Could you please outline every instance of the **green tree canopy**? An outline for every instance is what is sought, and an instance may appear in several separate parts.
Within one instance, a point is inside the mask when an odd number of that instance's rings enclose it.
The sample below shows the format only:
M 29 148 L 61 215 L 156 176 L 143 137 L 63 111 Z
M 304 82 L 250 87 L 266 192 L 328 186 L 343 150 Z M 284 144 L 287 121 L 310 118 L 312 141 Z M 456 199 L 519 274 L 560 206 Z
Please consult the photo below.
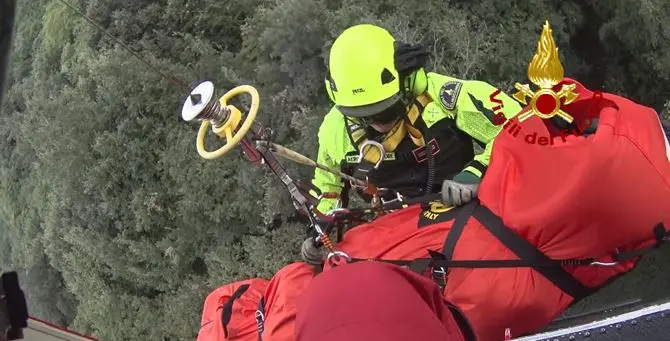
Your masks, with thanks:
M 108 340 L 186 340 L 196 336 L 204 296 L 219 285 L 250 277 L 269 276 L 282 265 L 296 260 L 304 229 L 280 183 L 262 168 L 249 168 L 237 152 L 216 161 L 202 160 L 195 151 L 196 126 L 182 122 L 179 113 L 185 93 L 157 74 L 58 0 L 33 0 L 20 3 L 8 98 L 0 116 L 0 253 L 0 267 L 21 270 L 32 314 Z M 316 157 L 316 132 L 329 105 L 322 83 L 330 44 L 345 27 L 360 23 L 377 23 L 389 29 L 401 40 L 426 43 L 432 50 L 431 70 L 459 77 L 484 80 L 510 91 L 513 82 L 523 80 L 543 22 L 550 21 L 567 75 L 583 81 L 587 86 L 626 95 L 641 103 L 670 113 L 670 46 L 670 3 L 664 0 L 578 1 L 510 1 L 288 0 L 162 0 L 156 1 L 68 0 L 160 70 L 190 82 L 213 80 L 219 95 L 238 84 L 251 84 L 259 89 L 261 97 L 260 121 L 273 130 L 273 139 L 311 157 Z M 297 178 L 310 178 L 312 170 L 284 162 L 288 171 Z M 641 281 L 650 289 L 663 279 Z

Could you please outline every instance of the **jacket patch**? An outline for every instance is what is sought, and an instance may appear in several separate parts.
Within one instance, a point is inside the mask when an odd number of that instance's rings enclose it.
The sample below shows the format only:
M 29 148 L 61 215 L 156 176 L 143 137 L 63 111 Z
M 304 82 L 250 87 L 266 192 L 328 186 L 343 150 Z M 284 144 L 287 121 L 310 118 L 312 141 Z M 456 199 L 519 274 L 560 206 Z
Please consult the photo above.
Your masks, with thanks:
M 348 163 L 358 163 L 359 155 L 357 154 L 355 155 L 346 155 L 345 158 L 345 162 Z M 396 157 L 395 152 L 387 152 L 384 157 L 384 161 L 391 161 L 396 160 Z
M 439 96 L 441 104 L 448 110 L 454 110 L 456 106 L 457 100 L 462 87 L 462 83 L 455 81 L 451 81 L 446 83 L 441 87 Z
M 424 146 L 413 150 L 412 153 L 417 163 L 421 163 L 427 159 L 428 155 L 426 148 L 426 146 Z M 436 139 L 434 138 L 428 142 L 428 145 L 430 145 L 432 149 L 432 155 L 435 156 L 440 150 L 439 145 Z

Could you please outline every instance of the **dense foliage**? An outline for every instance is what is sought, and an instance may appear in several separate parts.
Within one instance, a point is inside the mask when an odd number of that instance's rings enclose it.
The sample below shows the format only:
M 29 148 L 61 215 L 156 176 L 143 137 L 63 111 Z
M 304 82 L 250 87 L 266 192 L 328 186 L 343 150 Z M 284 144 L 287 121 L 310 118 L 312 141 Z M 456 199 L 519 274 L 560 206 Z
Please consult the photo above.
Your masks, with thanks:
M 21 1 L 7 102 L 0 118 L 0 268 L 21 270 L 33 314 L 109 340 L 187 340 L 196 335 L 204 296 L 216 286 L 243 278 L 268 275 L 281 266 L 296 259 L 305 226 L 296 221 L 288 197 L 275 179 L 261 169 L 251 169 L 234 153 L 218 161 L 205 161 L 195 153 L 195 126 L 183 122 L 178 115 L 185 93 L 159 76 L 58 0 Z M 220 94 L 240 83 L 255 85 L 261 92 L 261 119 L 274 129 L 276 140 L 314 158 L 316 131 L 329 105 L 322 85 L 328 48 L 338 33 L 349 25 L 365 22 L 382 24 L 403 40 L 427 42 L 433 49 L 432 70 L 460 77 L 485 80 L 509 90 L 513 82 L 526 79 L 526 69 L 545 18 L 551 23 L 567 74 L 585 82 L 588 86 L 622 94 L 661 111 L 670 96 L 670 3 L 665 0 L 572 1 L 548 0 L 416 1 L 384 0 L 134 0 L 69 0 L 115 36 L 123 40 L 158 68 L 189 82 L 206 79 L 214 81 Z M 658 294 L 663 279 L 650 280 L 649 275 L 660 267 L 661 256 L 604 295 L 608 301 L 623 299 L 622 287 L 635 288 L 627 297 Z M 286 164 L 297 177 L 311 177 L 312 170 Z

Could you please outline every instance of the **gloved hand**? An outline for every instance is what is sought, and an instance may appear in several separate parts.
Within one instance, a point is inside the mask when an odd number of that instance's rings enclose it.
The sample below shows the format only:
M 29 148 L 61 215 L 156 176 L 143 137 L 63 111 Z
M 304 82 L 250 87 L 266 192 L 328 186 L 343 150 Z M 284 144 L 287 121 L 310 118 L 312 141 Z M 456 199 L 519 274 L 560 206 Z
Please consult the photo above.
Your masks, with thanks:
M 315 238 L 309 237 L 303 242 L 301 249 L 301 256 L 302 260 L 311 265 L 318 265 L 322 263 L 324 259 L 324 256 L 320 248 L 316 246 Z
M 467 203 L 477 197 L 479 186 L 481 179 L 471 172 L 463 171 L 455 176 L 454 176 L 453 180 L 444 180 L 442 187 L 442 202 L 448 206 L 459 206 Z

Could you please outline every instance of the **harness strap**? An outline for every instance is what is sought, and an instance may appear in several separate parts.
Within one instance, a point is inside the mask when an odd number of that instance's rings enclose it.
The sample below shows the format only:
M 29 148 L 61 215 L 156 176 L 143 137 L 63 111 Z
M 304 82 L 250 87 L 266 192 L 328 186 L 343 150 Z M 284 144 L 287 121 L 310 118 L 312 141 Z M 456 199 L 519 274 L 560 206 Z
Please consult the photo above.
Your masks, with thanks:
M 351 187 L 351 183 L 348 181 L 344 181 L 344 184 L 340 195 L 341 199 L 341 207 L 344 208 L 348 208 L 349 204 L 349 194 Z
M 369 259 L 351 258 L 350 262 L 371 261 L 379 261 L 406 267 L 423 276 L 429 267 L 458 268 L 512 268 L 527 267 L 532 268 L 538 272 L 567 294 L 578 300 L 594 292 L 598 288 L 589 288 L 583 285 L 562 267 L 567 266 L 591 266 L 598 262 L 595 258 L 558 260 L 549 258 L 533 245 L 518 235 L 504 224 L 500 218 L 476 200 L 458 208 L 460 210 L 445 241 L 442 252 L 427 250 L 431 258 L 420 258 L 412 260 Z M 504 245 L 520 258 L 515 260 L 452 260 L 453 254 L 456 245 L 470 217 L 474 217 L 493 235 Z M 653 246 L 628 252 L 615 254 L 614 258 L 616 262 L 625 262 L 641 256 L 650 251 L 668 243 L 670 239 L 670 231 L 667 230 L 662 222 L 654 227 L 653 232 L 656 242 Z M 425 202 L 427 196 L 413 199 L 417 202 Z M 407 201 L 400 203 L 390 203 L 401 206 L 411 204 Z
M 422 274 L 431 266 L 438 266 L 448 268 L 520 268 L 524 267 L 539 268 L 546 268 L 568 266 L 591 266 L 596 260 L 595 258 L 577 259 L 565 259 L 559 260 L 547 258 L 542 259 L 493 260 L 457 260 L 447 259 L 445 252 L 441 253 L 433 250 L 428 250 L 429 254 L 432 258 L 420 258 L 412 260 L 361 259 L 359 258 L 352 258 L 352 262 L 365 261 L 376 261 L 385 262 L 401 266 L 406 266 L 417 273 Z M 657 234 L 662 228 L 663 234 L 661 242 L 651 247 L 619 254 L 615 256 L 615 260 L 621 262 L 627 261 L 643 255 L 648 252 L 661 246 L 667 244 L 670 235 L 670 231 L 666 231 L 662 224 L 658 224 L 653 231 Z
M 476 202 L 472 201 L 461 208 L 460 212 L 457 215 L 444 243 L 442 251 L 443 259 L 448 260 L 452 260 L 456 244 L 460 237 L 467 223 L 468 219 L 472 216 L 474 212 L 476 207 Z
M 472 203 L 469 203 L 460 210 L 455 218 L 454 223 L 448 234 L 444 244 L 442 254 L 428 249 L 432 259 L 437 260 L 446 260 L 451 261 L 456 244 L 462 233 L 469 217 L 473 214 L 475 207 Z M 443 289 L 447 286 L 447 277 L 449 270 L 452 267 L 445 264 L 437 264 L 437 262 L 431 262 L 433 278 L 439 286 Z
M 242 294 L 249 288 L 249 284 L 244 284 L 237 288 L 233 294 L 223 305 L 220 309 L 222 308 L 222 324 L 224 332 L 225 337 L 228 338 L 228 333 L 227 326 L 230 322 L 232 315 L 232 308 L 235 301 L 236 300 L 241 297 Z
M 358 179 L 367 179 L 368 175 L 371 171 L 375 169 L 376 165 L 376 163 L 370 162 L 370 161 L 366 159 L 362 159 L 360 163 L 356 166 L 352 175 L 354 177 Z
M 494 214 L 487 208 L 479 205 L 479 201 L 475 200 L 460 208 L 462 210 L 457 216 L 448 235 L 441 253 L 429 249 L 430 258 L 425 258 L 403 261 L 394 260 L 389 262 L 402 266 L 407 266 L 413 271 L 423 275 L 427 267 L 442 267 L 446 269 L 455 268 L 506 268 L 529 267 L 537 271 L 559 288 L 566 293 L 577 299 L 590 294 L 592 290 L 584 286 L 565 270 L 562 266 L 571 265 L 587 265 L 595 261 L 591 259 L 577 260 L 573 259 L 565 260 L 554 260 L 549 258 L 527 241 L 517 235 L 503 224 L 501 219 Z M 518 256 L 519 260 L 453 260 L 452 258 L 455 247 L 468 221 L 472 215 L 504 245 Z M 388 260 L 378 260 L 388 262 Z
M 406 118 L 398 122 L 391 131 L 384 136 L 382 143 L 384 147 L 385 151 L 394 151 L 402 141 L 406 135 L 409 135 L 415 145 L 422 147 L 425 143 L 422 133 L 413 125 L 420 116 L 425 106 L 433 100 L 426 94 L 422 94 L 416 98 L 409 111 Z M 347 124 L 347 131 L 353 145 L 360 149 L 361 146 L 367 139 L 366 127 L 353 120 L 345 117 Z M 363 155 L 364 160 L 372 164 L 377 164 L 383 157 L 376 148 L 368 148 Z
M 399 209 L 415 204 L 419 203 L 423 204 L 435 201 L 441 201 L 441 193 L 433 193 L 413 198 L 405 199 L 401 201 L 391 201 L 383 204 L 382 206 L 384 210 L 395 210 Z
M 670 240 L 670 231 L 666 230 L 666 229 L 663 223 L 659 223 L 654 227 L 653 231 L 656 241 L 655 245 L 649 247 L 631 251 L 622 253 L 617 253 L 614 258 L 616 262 L 622 262 L 634 259 L 641 256 L 646 253 L 663 245 L 668 243 Z
M 448 308 L 463 334 L 465 341 L 477 341 L 476 334 L 475 336 L 474 330 L 471 324 L 464 314 L 460 309 L 450 302 L 446 302 Z
M 434 266 L 438 266 L 446 268 L 524 268 L 574 266 L 584 266 L 589 265 L 594 261 L 590 259 L 575 260 L 577 259 L 557 260 L 540 261 L 516 260 L 451 260 L 432 258 L 420 258 L 412 260 L 365 259 L 359 258 L 351 258 L 351 262 L 370 261 L 375 261 L 388 263 L 400 266 L 405 266 L 409 268 L 413 271 L 420 274 L 424 274 L 427 268 Z M 437 251 L 430 251 L 431 254 Z
M 504 225 L 501 218 L 497 216 L 486 207 L 479 205 L 478 201 L 472 201 L 475 206 L 474 213 L 474 217 L 492 234 L 504 245 L 514 253 L 521 259 L 533 264 L 532 268 L 538 272 L 567 294 L 576 299 L 584 297 L 590 294 L 593 290 L 583 285 L 561 266 L 537 266 L 544 263 L 550 264 L 556 262 L 549 258 L 528 241 L 520 237 L 512 230 Z

